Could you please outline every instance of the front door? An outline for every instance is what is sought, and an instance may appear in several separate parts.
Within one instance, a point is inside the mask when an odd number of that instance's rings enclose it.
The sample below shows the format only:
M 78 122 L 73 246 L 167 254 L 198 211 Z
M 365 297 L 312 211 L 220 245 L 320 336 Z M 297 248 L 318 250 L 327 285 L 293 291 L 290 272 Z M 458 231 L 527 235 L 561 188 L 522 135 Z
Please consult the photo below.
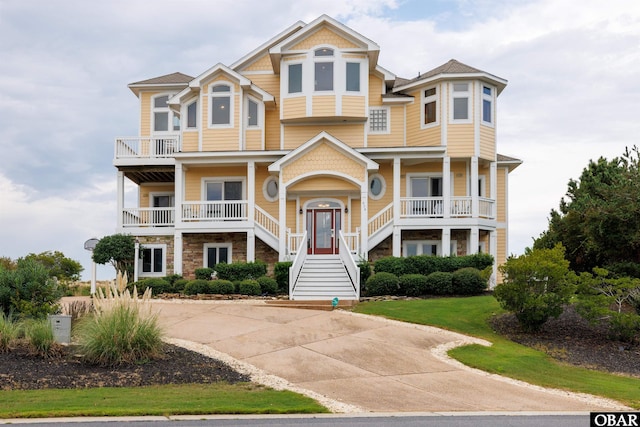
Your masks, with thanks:
M 341 210 L 333 208 L 325 209 L 311 208 L 307 210 L 307 232 L 309 237 L 308 254 L 339 254 L 339 249 L 338 245 L 341 217 Z

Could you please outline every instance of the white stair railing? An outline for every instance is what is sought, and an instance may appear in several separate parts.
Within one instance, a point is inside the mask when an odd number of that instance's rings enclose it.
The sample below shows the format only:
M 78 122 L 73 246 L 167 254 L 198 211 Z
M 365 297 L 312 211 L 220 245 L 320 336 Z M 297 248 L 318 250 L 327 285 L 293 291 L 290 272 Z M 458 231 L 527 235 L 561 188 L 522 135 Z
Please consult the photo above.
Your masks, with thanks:
M 381 229 L 393 220 L 393 203 L 391 203 L 385 207 L 381 210 L 368 221 L 368 235 L 371 236 Z
M 351 284 L 356 294 L 356 298 L 359 299 L 360 295 L 360 271 L 358 266 L 351 252 L 344 250 L 339 251 L 340 258 L 347 272 L 350 279 Z M 340 245 L 341 248 L 348 248 L 344 234 L 341 230 L 339 233 Z
M 255 221 L 258 225 L 277 239 L 279 235 L 279 224 L 277 220 L 272 216 L 258 206 L 255 206 Z
M 289 270 L 289 297 L 292 298 L 295 287 L 299 276 L 307 256 L 306 243 L 306 239 L 307 233 L 306 230 L 303 234 L 298 246 L 296 249 L 296 253 L 292 265 Z

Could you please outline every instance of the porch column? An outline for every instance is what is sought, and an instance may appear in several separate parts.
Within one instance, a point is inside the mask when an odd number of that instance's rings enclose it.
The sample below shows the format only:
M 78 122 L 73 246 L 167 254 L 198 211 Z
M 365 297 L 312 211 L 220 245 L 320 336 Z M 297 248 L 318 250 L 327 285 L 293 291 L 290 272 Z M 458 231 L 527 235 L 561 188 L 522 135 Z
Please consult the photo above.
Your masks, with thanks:
M 250 160 L 247 164 L 247 182 L 248 180 L 247 188 L 247 217 L 249 225 L 249 228 L 247 232 L 247 247 L 246 252 L 247 262 L 251 262 L 255 261 L 255 186 L 256 188 L 255 179 L 255 162 Z
M 493 161 L 490 165 L 490 192 L 489 197 L 492 201 L 491 218 L 493 219 L 497 218 L 497 162 Z
M 399 157 L 395 157 L 393 161 L 393 222 L 392 247 L 392 256 L 401 257 L 402 244 L 401 237 L 401 231 L 400 227 L 396 225 L 401 217 L 401 160 Z
M 441 248 L 442 254 L 440 254 L 444 257 L 451 255 L 451 228 L 449 227 L 443 227 L 442 229 Z
M 470 229 L 469 238 L 469 255 L 478 253 L 479 243 L 479 228 L 477 227 L 473 227 Z
M 282 170 L 279 177 L 279 213 L 278 217 L 279 225 L 279 261 L 284 261 L 288 258 L 287 247 L 287 234 L 286 211 L 286 187 L 285 189 L 282 177 Z
M 442 183 L 443 203 L 443 218 L 450 218 L 451 214 L 451 199 L 453 195 L 451 189 L 450 157 L 446 155 L 443 159 L 442 169 L 443 179 Z
M 118 170 L 117 175 L 117 226 L 118 230 L 123 230 L 123 220 L 124 198 L 124 172 Z
M 178 274 L 182 275 L 183 251 L 183 235 L 181 231 L 175 231 L 174 234 L 174 265 L 173 270 L 174 274 Z
M 490 289 L 492 289 L 496 286 L 497 282 L 498 273 L 497 269 L 498 265 L 497 253 L 498 239 L 497 232 L 498 231 L 494 230 L 489 232 L 489 253 L 493 256 L 494 260 L 493 267 L 493 272 L 489 284 Z
M 255 260 L 255 232 L 253 228 L 251 228 L 247 230 L 247 252 L 246 254 L 247 262 L 254 262 Z
M 182 163 L 176 161 L 175 169 L 174 198 L 175 202 L 174 213 L 174 220 L 176 228 L 182 221 L 182 210 L 184 198 L 183 190 L 184 186 L 184 171 Z
M 479 178 L 478 169 L 478 157 L 474 155 L 471 159 L 471 166 L 470 164 L 471 172 L 471 181 L 470 185 L 471 189 L 472 207 L 472 217 L 476 219 L 479 215 L 479 203 L 478 182 Z M 477 252 L 477 246 L 476 244 L 473 254 Z
M 369 249 L 368 244 L 368 219 L 369 221 L 368 212 L 368 181 L 369 183 L 368 175 L 369 177 L 368 171 L 365 171 L 365 178 L 361 185 L 361 225 L 362 223 L 361 232 L 361 255 L 364 259 L 368 259 L 368 253 Z

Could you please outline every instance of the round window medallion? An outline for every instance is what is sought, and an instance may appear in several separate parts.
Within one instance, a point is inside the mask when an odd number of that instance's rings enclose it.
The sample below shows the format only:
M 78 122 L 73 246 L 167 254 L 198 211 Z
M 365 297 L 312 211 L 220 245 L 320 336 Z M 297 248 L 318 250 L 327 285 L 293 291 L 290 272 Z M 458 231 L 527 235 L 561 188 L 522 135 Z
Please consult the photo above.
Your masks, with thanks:
M 371 199 L 377 199 L 381 198 L 384 194 L 386 188 L 386 184 L 384 179 L 380 174 L 375 174 L 370 178 L 369 185 L 369 191 Z
M 278 186 L 278 179 L 275 177 L 268 177 L 265 181 L 263 188 L 264 197 L 270 201 L 274 201 L 277 199 L 279 191 Z

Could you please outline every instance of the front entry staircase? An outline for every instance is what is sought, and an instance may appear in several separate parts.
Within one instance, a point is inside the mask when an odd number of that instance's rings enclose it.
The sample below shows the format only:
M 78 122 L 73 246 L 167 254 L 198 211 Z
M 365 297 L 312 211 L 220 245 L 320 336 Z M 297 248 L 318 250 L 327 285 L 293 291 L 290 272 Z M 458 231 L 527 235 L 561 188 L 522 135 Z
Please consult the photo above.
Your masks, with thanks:
M 340 255 L 308 255 L 305 260 L 291 297 L 292 300 L 331 300 L 336 297 L 340 300 L 356 300 L 357 296 L 346 270 L 339 256 Z

